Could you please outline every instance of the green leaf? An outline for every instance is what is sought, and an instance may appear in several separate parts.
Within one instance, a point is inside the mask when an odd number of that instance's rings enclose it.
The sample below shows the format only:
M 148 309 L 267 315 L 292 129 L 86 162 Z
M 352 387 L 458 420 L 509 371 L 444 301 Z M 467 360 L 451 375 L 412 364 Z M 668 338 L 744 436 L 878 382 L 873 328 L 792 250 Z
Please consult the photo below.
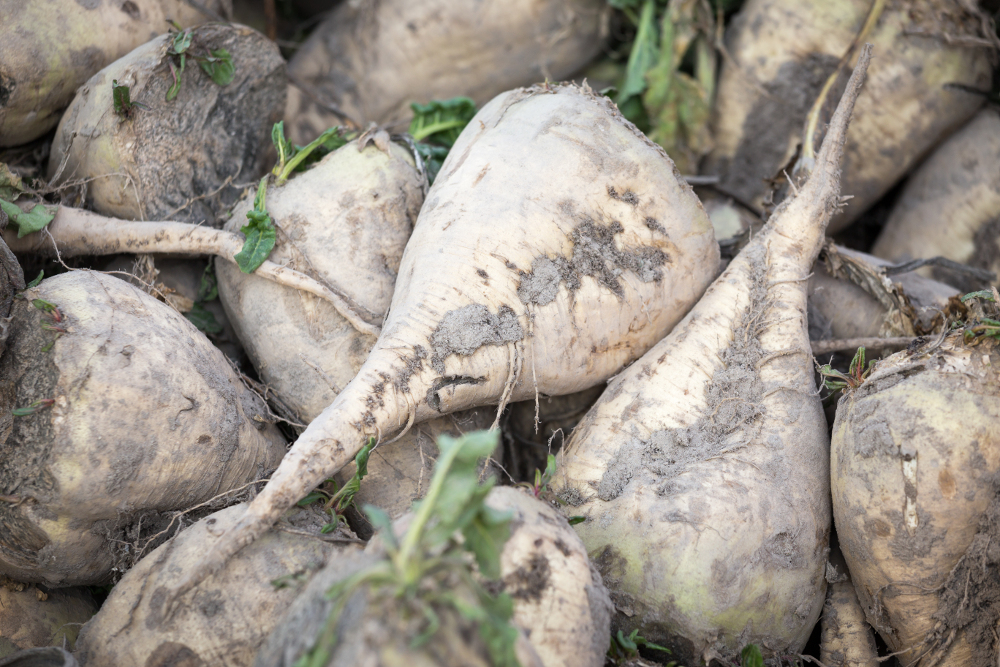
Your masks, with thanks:
M 427 622 L 427 628 L 412 639 L 409 646 L 413 649 L 417 649 L 428 641 L 437 631 L 441 627 L 440 619 L 438 615 L 429 604 L 421 604 L 421 610 Z
M 7 164 L 0 162 L 0 198 L 12 201 L 16 200 L 19 195 L 25 191 L 22 180 L 18 175 L 11 172 Z
M 356 470 L 352 478 L 330 499 L 336 502 L 335 507 L 337 513 L 341 515 L 353 502 L 353 498 L 360 489 L 360 484 L 367 472 L 367 464 L 370 454 L 376 443 L 376 438 L 370 437 L 366 445 L 358 452 L 355 458 Z
M 359 481 L 362 480 L 367 473 L 367 464 L 372 450 L 376 444 L 376 440 L 374 437 L 370 437 L 368 442 L 359 452 L 356 456 L 355 460 L 357 471 L 355 475 Z
M 490 580 L 496 580 L 500 578 L 500 556 L 504 544 L 510 536 L 510 521 L 513 512 L 496 510 L 484 504 L 481 509 L 462 530 L 465 546 L 476 558 L 479 569 L 483 576 Z
M 257 191 L 256 190 L 253 206 L 253 210 L 257 212 L 266 212 L 266 202 L 267 176 L 264 176 L 259 183 Z
M 650 119 L 649 137 L 664 148 L 683 174 L 697 172 L 699 159 L 712 147 L 709 122 L 716 67 L 714 52 L 708 37 L 700 32 L 706 22 L 712 23 L 712 16 L 703 16 L 701 6 L 694 3 L 671 3 L 665 12 L 661 23 L 659 56 L 655 66 L 648 70 L 645 77 L 648 88 L 642 96 L 643 105 Z M 682 61 L 692 45 L 696 61 L 695 76 L 680 71 Z
M 669 654 L 672 652 L 668 648 L 652 642 L 644 641 L 644 646 L 649 649 L 652 649 L 664 652 Z
M 476 496 L 479 486 L 475 465 L 454 463 L 446 482 L 434 502 L 432 513 L 437 522 L 424 530 L 420 543 L 428 550 L 448 542 L 456 531 L 461 530 L 476 514 L 475 502 L 480 499 Z M 414 505 L 414 509 L 418 511 L 428 499 L 424 499 Z
M 492 455 L 499 443 L 499 431 L 493 430 L 481 430 L 468 433 L 456 439 L 446 435 L 439 436 L 438 445 L 441 454 L 449 451 L 455 449 L 456 461 L 461 462 L 475 464 L 481 459 Z
M 494 667 L 519 667 L 520 663 L 516 659 L 514 648 L 518 637 L 518 631 L 509 622 L 513 615 L 513 601 L 509 595 L 504 592 L 494 597 L 479 586 L 478 591 L 478 606 L 469 604 L 455 597 L 449 597 L 448 601 L 454 606 L 465 619 L 475 622 L 478 626 Z
M 283 185 L 294 171 L 304 169 L 307 165 L 317 161 L 327 154 L 345 145 L 348 141 L 339 125 L 326 130 L 314 140 L 303 147 L 297 147 L 294 153 L 288 160 L 278 175 L 276 185 Z
M 433 549 L 450 541 L 451 535 L 462 526 L 461 518 L 467 522 L 476 510 L 475 504 L 478 479 L 474 464 L 456 460 L 467 440 L 465 436 L 457 439 L 442 435 L 438 440 L 439 454 L 429 489 L 424 498 L 412 505 L 415 516 L 404 538 L 400 554 L 400 568 L 412 572 L 411 559 L 419 561 L 420 553 Z M 409 579 L 407 585 L 414 585 L 417 580 Z
M 308 494 L 304 498 L 297 502 L 297 506 L 302 507 L 306 507 L 315 503 L 321 500 L 325 501 L 329 496 L 321 491 L 315 490 Z
M 18 206 L 0 198 L 0 207 L 12 222 L 18 226 L 18 239 L 28 234 L 40 231 L 53 220 L 57 207 L 37 204 L 29 212 L 25 212 Z
M 624 636 L 622 631 L 618 630 L 616 637 L 618 643 L 624 650 L 630 654 L 636 654 L 638 650 L 638 646 L 634 639 L 638 636 L 638 630 L 633 630 L 628 637 Z
M 650 131 L 651 127 L 649 116 L 643 104 L 641 96 L 633 96 L 622 102 L 617 102 L 620 111 L 625 118 L 634 124 L 641 131 L 645 133 Z
M 764 661 L 759 647 L 754 644 L 750 644 L 742 649 L 740 656 L 740 667 L 764 667 Z
M 57 306 L 54 304 L 43 299 L 34 299 L 31 304 L 37 309 L 47 313 L 52 313 L 57 310 Z
M 168 53 L 171 55 L 183 55 L 191 45 L 193 37 L 191 29 L 187 29 L 174 34 L 170 47 L 168 47 Z
M 399 547 L 395 534 L 392 527 L 392 521 L 388 514 L 380 508 L 369 504 L 362 506 L 362 510 L 375 530 L 381 535 L 383 541 L 387 547 L 387 551 L 397 551 Z
M 218 299 L 218 284 L 213 264 L 208 262 L 200 280 L 196 301 L 202 303 L 212 301 Z
M 508 594 L 503 593 L 493 598 L 487 595 L 482 601 L 484 607 L 488 612 L 486 618 L 479 623 L 480 635 L 484 641 L 494 667 L 521 667 L 515 653 L 515 648 L 518 637 L 518 630 L 511 625 L 509 621 L 513 614 L 513 602 Z
M 336 132 L 328 137 L 312 151 L 294 165 L 292 172 L 300 172 L 305 171 L 310 167 L 321 160 L 327 155 L 337 150 L 347 144 L 351 140 L 353 135 L 346 133 L 345 128 L 339 127 Z M 295 145 L 296 155 L 304 149 L 304 147 Z
M 423 160 L 429 183 L 432 184 L 436 178 L 444 161 L 450 150 L 448 147 L 434 145 L 423 143 L 416 143 L 415 148 Z
M 479 483 L 478 461 L 493 453 L 499 441 L 499 433 L 495 431 L 475 431 L 456 438 L 445 435 L 438 437 L 439 456 L 429 490 L 424 499 L 413 505 L 417 516 L 408 532 L 404 545 L 407 555 L 419 544 L 424 549 L 432 549 L 448 542 L 456 531 L 460 531 L 474 519 L 483 506 L 483 499 L 495 483 L 494 478 L 481 485 Z M 432 517 L 436 520 L 429 528 L 427 524 Z
M 40 270 L 40 272 L 37 277 L 30 282 L 26 286 L 26 290 L 37 286 L 42 280 L 44 276 L 44 270 Z
M 185 56 L 181 53 L 178 67 L 171 60 L 169 63 L 169 67 L 174 80 L 166 95 L 166 101 L 171 101 L 175 99 L 181 86 L 181 77 L 185 68 L 186 62 Z
M 201 331 L 206 334 L 218 334 L 222 332 L 223 327 L 217 320 L 212 312 L 204 308 L 201 302 L 195 302 L 190 311 L 183 313 L 185 317 Z
M 278 156 L 278 160 L 271 172 L 276 176 L 280 175 L 284 168 L 287 161 L 293 157 L 297 151 L 293 145 L 286 139 L 284 131 L 284 125 L 283 121 L 278 121 L 272 128 L 272 141 Z
M 307 574 L 301 573 L 292 573 L 284 575 L 275 579 L 270 582 L 273 587 L 279 590 L 284 588 L 296 586 L 302 583 L 307 579 Z
M 642 0 L 608 0 L 608 4 L 612 7 L 618 9 L 635 9 L 639 7 Z
M 241 232 L 245 235 L 246 239 L 243 248 L 234 258 L 243 273 L 252 273 L 267 259 L 276 242 L 276 231 L 270 217 L 267 213 L 264 204 L 267 185 L 267 175 L 260 182 L 254 204 L 254 209 L 247 213 L 248 223 L 241 228 Z
M 416 142 L 424 141 L 450 148 L 466 126 L 476 114 L 475 103 L 467 97 L 456 97 L 446 100 L 434 100 L 426 104 L 413 103 L 411 106 L 414 116 L 409 127 L 409 132 Z
M 993 302 L 994 298 L 992 290 L 981 290 L 965 294 L 959 298 L 964 303 L 974 298 L 984 299 Z
M 119 85 L 116 79 L 112 81 L 113 106 L 114 112 L 121 117 L 125 117 L 131 108 L 130 93 L 130 88 L 126 85 Z
M 711 138 L 708 129 L 711 107 L 708 95 L 691 76 L 682 72 L 668 72 L 663 68 L 658 67 L 649 73 L 650 86 L 643 98 L 644 106 L 650 117 L 651 130 L 648 137 L 664 148 L 675 161 L 682 172 L 689 173 L 697 170 L 697 161 L 710 147 Z
M 498 432 L 478 432 L 455 438 L 441 437 L 438 442 L 439 454 L 426 496 L 415 507 L 415 514 L 401 543 L 396 541 L 389 516 L 378 508 L 368 505 L 362 509 L 382 537 L 389 557 L 329 589 L 327 596 L 342 609 L 352 591 L 363 584 L 388 587 L 414 611 L 422 611 L 426 621 L 413 644 L 432 641 L 439 624 L 440 605 L 449 605 L 476 625 L 493 666 L 514 667 L 518 665 L 513 649 L 520 634 L 510 623 L 514 605 L 509 595 L 493 596 L 480 584 L 463 552 L 472 552 L 483 577 L 496 580 L 500 574 L 499 560 L 503 545 L 509 534 L 510 514 L 487 507 L 483 501 L 496 481 L 492 479 L 480 486 L 478 462 L 497 448 Z M 471 600 L 441 587 L 446 566 L 448 580 L 456 573 L 462 585 L 470 587 L 476 596 Z M 327 618 L 330 641 L 321 640 L 315 646 L 332 646 L 335 614 Z M 365 471 L 370 451 L 363 451 L 356 460 L 360 472 Z M 461 531 L 464 539 L 456 539 L 456 531 Z M 366 450 L 374 444 L 370 439 Z
M 231 56 L 225 48 L 212 51 L 210 51 L 210 57 L 198 58 L 199 65 L 210 77 L 218 86 L 226 86 L 234 79 L 234 67 Z
M 32 402 L 28 407 L 12 409 L 12 416 L 29 416 L 43 409 L 50 407 L 55 403 L 54 399 L 43 399 Z
M 655 17 L 656 0 L 645 0 L 642 8 L 637 32 L 632 47 L 626 68 L 625 78 L 619 89 L 617 101 L 620 104 L 629 98 L 641 94 L 646 88 L 646 73 L 657 61 L 659 54 Z
M 541 477 L 542 488 L 546 487 L 554 477 L 557 469 L 557 463 L 555 455 L 551 454 L 548 454 L 546 468 Z
M 240 269 L 245 273 L 252 273 L 267 259 L 276 242 L 276 232 L 268 216 L 264 215 L 251 217 L 253 212 L 247 214 L 251 222 L 241 228 L 241 232 L 245 235 L 246 239 L 242 250 L 234 257 Z

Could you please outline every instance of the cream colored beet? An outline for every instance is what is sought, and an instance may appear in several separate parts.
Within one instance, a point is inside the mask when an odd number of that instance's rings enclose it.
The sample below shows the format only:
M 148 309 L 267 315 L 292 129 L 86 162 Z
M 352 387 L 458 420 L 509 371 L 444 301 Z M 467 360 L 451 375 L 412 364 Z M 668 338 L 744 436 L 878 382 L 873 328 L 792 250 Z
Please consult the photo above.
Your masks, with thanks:
M 536 392 L 553 395 L 571 393 L 601 382 L 640 355 L 676 323 L 704 289 L 718 266 L 718 249 L 708 217 L 665 153 L 622 118 L 608 99 L 573 85 L 515 90 L 500 96 L 481 110 L 456 142 L 425 202 L 402 259 L 390 310 L 378 342 L 357 376 L 307 428 L 238 527 L 190 574 L 185 586 L 211 572 L 317 484 L 346 464 L 371 436 L 387 439 L 424 420 L 466 408 L 533 398 Z
M 337 627 L 339 640 L 323 667 L 355 667 L 362 659 L 367 667 L 493 667 L 475 623 L 463 617 L 452 606 L 443 606 L 438 612 L 439 625 L 432 638 L 415 648 L 412 643 L 415 631 L 413 620 L 400 613 L 401 602 L 386 589 L 374 591 L 369 587 L 363 587 L 348 601 Z M 365 552 L 332 561 L 316 575 L 263 645 L 254 663 L 254 667 L 295 667 L 299 658 L 311 650 L 333 608 L 325 593 L 332 587 L 369 566 L 384 554 L 373 555 L 367 548 Z M 515 654 L 521 667 L 545 667 L 522 630 L 517 639 Z M 450 596 L 468 605 L 477 604 L 473 591 L 464 581 L 455 578 L 445 584 Z
M 779 174 L 795 153 L 807 114 L 824 82 L 861 28 L 872 3 L 868 0 L 749 0 L 734 19 L 726 38 L 730 59 L 723 60 L 713 120 L 715 147 L 702 170 L 723 177 L 718 187 L 760 212 L 767 180 Z M 960 27 L 949 20 L 952 15 L 969 16 L 959 0 L 924 0 L 905 2 L 889 1 L 869 40 L 876 49 L 865 92 L 858 99 L 856 116 L 848 135 L 843 164 L 842 194 L 854 196 L 830 224 L 831 234 L 846 227 L 878 199 L 931 149 L 977 111 L 983 98 L 943 85 L 954 83 L 988 89 L 991 69 L 989 50 L 981 45 L 950 43 L 934 35 L 945 33 L 978 37 L 979 18 L 964 18 Z M 939 13 L 947 19 L 938 25 L 931 20 Z
M 277 429 L 260 420 L 268 413 L 262 402 L 244 387 L 219 351 L 178 312 L 122 280 L 89 271 L 74 271 L 46 279 L 15 303 L 7 353 L 0 359 L 0 400 L 11 408 L 25 408 L 42 399 L 54 402 L 30 415 L 12 417 L 9 408 L 0 426 L 7 434 L 0 459 L 0 495 L 17 497 L 20 503 L 0 502 L 0 573 L 16 579 L 60 586 L 106 583 L 133 563 L 139 543 L 166 524 L 163 513 L 190 507 L 267 475 L 280 461 L 286 446 Z M 62 317 L 58 322 L 32 305 L 37 298 L 57 306 Z M 52 327 L 66 329 L 59 337 Z
M 215 83 L 189 55 L 176 98 L 168 102 L 165 97 L 173 82 L 167 50 L 174 37 L 166 34 L 145 43 L 98 72 L 82 86 L 60 122 L 49 159 L 48 176 L 58 184 L 88 179 L 87 204 L 92 210 L 107 215 L 136 220 L 165 218 L 214 225 L 215 218 L 242 195 L 242 190 L 231 184 L 255 181 L 270 167 L 268 155 L 272 124 L 280 119 L 285 100 L 285 64 L 275 44 L 248 27 L 226 24 L 210 24 L 193 29 L 189 54 L 203 54 L 208 50 L 226 49 L 231 54 L 235 77 L 224 87 Z M 148 108 L 135 108 L 126 119 L 114 112 L 112 81 L 130 87 L 130 99 Z
M 940 256 L 1000 274 L 1000 112 L 988 106 L 934 151 L 909 179 L 873 249 L 874 254 L 896 262 Z
M 84 2 L 4 0 L 0 4 L 0 14 L 4 19 L 0 27 L 0 147 L 27 143 L 42 135 L 58 123 L 60 114 L 71 101 L 78 87 L 103 67 L 168 29 L 167 19 L 173 19 L 185 27 L 205 22 L 209 17 L 183 0 L 131 0 L 124 2 L 89 0 Z M 203 5 L 217 13 L 227 15 L 231 12 L 231 0 L 209 0 Z
M 467 95 L 481 105 L 505 90 L 544 81 L 566 79 L 600 53 L 611 11 L 604 0 L 510 0 L 500 3 L 471 0 L 437 0 L 421 2 L 402 0 L 365 0 L 339 5 L 290 60 L 289 70 L 295 84 L 290 87 L 286 118 L 292 140 L 305 144 L 327 128 L 343 121 L 297 87 L 303 85 L 319 98 L 335 104 L 356 122 L 393 124 L 401 130 L 411 117 L 410 104 Z
M 423 200 L 424 181 L 406 148 L 392 143 L 388 154 L 371 145 L 360 151 L 353 141 L 281 186 L 271 186 L 266 197 L 266 206 L 279 231 L 269 260 L 305 273 L 334 288 L 374 324 L 380 324 L 388 308 L 402 255 Z M 264 382 L 270 385 L 306 424 L 312 421 L 358 373 L 377 337 L 357 330 L 325 300 L 255 275 L 244 274 L 232 262 L 216 262 L 220 296 L 244 346 Z M 254 205 L 252 192 L 234 209 L 225 229 L 236 232 L 247 222 L 246 213 Z
M 521 631 L 515 650 L 522 667 L 602 667 L 610 639 L 611 601 L 578 536 L 554 507 L 514 487 L 495 487 L 484 500 L 492 509 L 511 512 L 510 535 L 500 552 L 500 580 L 494 584 L 513 599 L 512 625 Z M 389 667 L 448 665 L 482 667 L 493 664 L 485 653 L 478 631 L 446 604 L 435 607 L 442 624 L 430 641 L 414 646 L 411 638 L 420 626 L 399 612 L 405 603 L 392 595 L 392 588 L 375 591 L 365 587 L 347 603 L 338 626 L 340 640 L 325 666 L 353 665 L 364 656 L 367 664 Z M 382 534 L 369 542 L 363 555 L 340 559 L 327 565 L 308 586 L 262 648 L 255 664 L 261 667 L 292 667 L 301 655 L 314 646 L 332 607 L 324 594 L 336 581 L 342 581 L 373 560 L 386 557 Z M 457 577 L 445 581 L 449 595 L 468 602 L 469 586 Z M 399 541 L 413 519 L 412 512 L 394 521 L 393 528 Z M 421 588 L 426 594 L 429 584 Z
M 841 339 L 879 336 L 886 319 L 886 309 L 872 296 L 859 286 L 848 280 L 835 278 L 818 262 L 808 284 L 810 313 L 809 325 L 811 333 L 815 331 L 814 339 Z
M 964 556 L 974 558 L 969 549 L 978 533 L 995 541 L 996 475 L 1000 468 L 1000 400 L 997 395 L 1000 350 L 989 340 L 976 347 L 964 346 L 960 333 L 949 336 L 939 347 L 928 345 L 912 353 L 901 352 L 881 362 L 865 384 L 841 398 L 832 437 L 831 458 L 833 506 L 839 541 L 867 618 L 894 651 L 905 651 L 911 661 L 926 653 L 920 667 L 935 664 L 954 666 L 993 664 L 997 656 L 991 629 L 997 622 L 995 607 L 984 601 L 997 593 L 960 574 L 957 581 L 951 576 Z M 953 626 L 961 614 L 984 620 L 987 628 L 970 637 L 970 627 Z M 957 591 L 956 598 L 969 604 L 961 609 L 943 605 L 944 591 Z M 980 571 L 997 566 L 970 560 L 965 567 Z
M 823 613 L 821 631 L 820 659 L 826 667 L 879 667 L 879 657 L 872 630 L 865 617 L 843 556 L 837 547 L 832 546 L 826 575 L 828 583 L 827 599 Z
M 525 490 L 512 487 L 497 487 L 490 492 L 485 503 L 495 509 L 512 512 L 511 535 L 501 552 L 501 578 L 504 590 L 514 598 L 513 623 L 524 630 L 545 667 L 603 667 L 609 644 L 613 606 L 599 574 L 592 565 L 582 541 L 557 510 L 547 503 L 531 496 Z
M 739 253 L 679 325 L 645 355 L 616 376 L 560 452 L 554 491 L 572 506 L 565 511 L 587 517 L 576 528 L 601 573 L 618 610 L 613 628 L 638 633 L 673 650 L 672 658 L 687 664 L 733 660 L 749 642 L 774 655 L 801 653 L 822 608 L 825 589 L 824 571 L 830 524 L 827 426 L 816 390 L 807 325 L 806 281 L 823 243 L 825 229 L 838 200 L 840 163 L 847 126 L 872 51 L 867 45 L 839 105 L 811 176 Z
M 245 550 L 223 571 L 188 595 L 183 612 L 165 621 L 152 603 L 184 563 L 197 557 L 225 530 L 237 520 L 246 505 L 236 505 L 216 512 L 186 529 L 149 554 L 121 579 L 97 614 L 81 631 L 76 656 L 88 667 L 112 667 L 154 664 L 194 664 L 242 667 L 251 665 L 260 646 L 314 573 L 326 563 L 360 550 L 351 537 L 338 532 L 322 535 L 320 530 L 330 517 L 314 508 L 296 508 L 251 548 Z
M 821 260 L 815 266 L 809 281 L 810 333 L 816 339 L 843 339 L 877 337 L 912 336 L 912 329 L 902 330 L 898 312 L 893 312 L 874 296 L 846 276 L 832 276 L 826 263 Z M 913 311 L 913 324 L 930 330 L 934 318 L 942 314 L 950 298 L 959 294 L 959 290 L 951 285 L 924 277 L 913 271 L 888 277 L 888 281 L 904 294 Z M 868 264 L 873 272 L 891 263 L 877 257 L 838 246 L 831 246 L 837 255 Z

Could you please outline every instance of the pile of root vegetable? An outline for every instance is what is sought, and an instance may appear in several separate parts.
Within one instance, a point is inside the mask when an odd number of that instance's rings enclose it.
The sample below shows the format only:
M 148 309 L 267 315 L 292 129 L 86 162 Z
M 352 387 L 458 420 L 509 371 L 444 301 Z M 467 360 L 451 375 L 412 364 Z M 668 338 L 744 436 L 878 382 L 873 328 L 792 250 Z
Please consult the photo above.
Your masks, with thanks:
M 1000 664 L 1000 44 L 994 0 L 0 0 L 0 667 L 582 667 L 670 666 L 975 667 Z

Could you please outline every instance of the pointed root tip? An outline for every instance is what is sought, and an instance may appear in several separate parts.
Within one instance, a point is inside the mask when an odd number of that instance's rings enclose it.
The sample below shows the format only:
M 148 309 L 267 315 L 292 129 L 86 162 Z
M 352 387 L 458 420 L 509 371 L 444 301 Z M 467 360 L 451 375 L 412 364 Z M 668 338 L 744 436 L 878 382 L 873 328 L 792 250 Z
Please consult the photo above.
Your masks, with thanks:
M 871 59 L 873 47 L 871 43 L 866 43 L 861 48 L 858 61 L 849 80 L 832 118 L 816 161 L 821 162 L 833 162 L 835 168 L 839 166 L 841 159 L 848 126 L 854 107 L 862 88 Z

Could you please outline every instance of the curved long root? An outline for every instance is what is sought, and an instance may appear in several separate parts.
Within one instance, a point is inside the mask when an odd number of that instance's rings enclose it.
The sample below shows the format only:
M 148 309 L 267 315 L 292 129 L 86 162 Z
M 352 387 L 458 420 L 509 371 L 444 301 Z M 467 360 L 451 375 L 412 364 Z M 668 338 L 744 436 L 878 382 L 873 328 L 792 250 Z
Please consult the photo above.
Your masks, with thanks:
M 4 230 L 3 239 L 12 250 L 47 255 L 73 256 L 130 253 L 175 253 L 217 256 L 235 264 L 234 256 L 242 249 L 243 241 L 237 234 L 222 230 L 179 222 L 168 221 L 152 222 L 119 220 L 68 207 L 59 207 L 52 222 L 42 231 L 18 238 L 12 230 Z M 310 293 L 328 302 L 359 332 L 376 336 L 380 334 L 380 326 L 371 322 L 378 316 L 362 314 L 340 290 L 293 269 L 265 260 L 254 274 L 284 286 Z

